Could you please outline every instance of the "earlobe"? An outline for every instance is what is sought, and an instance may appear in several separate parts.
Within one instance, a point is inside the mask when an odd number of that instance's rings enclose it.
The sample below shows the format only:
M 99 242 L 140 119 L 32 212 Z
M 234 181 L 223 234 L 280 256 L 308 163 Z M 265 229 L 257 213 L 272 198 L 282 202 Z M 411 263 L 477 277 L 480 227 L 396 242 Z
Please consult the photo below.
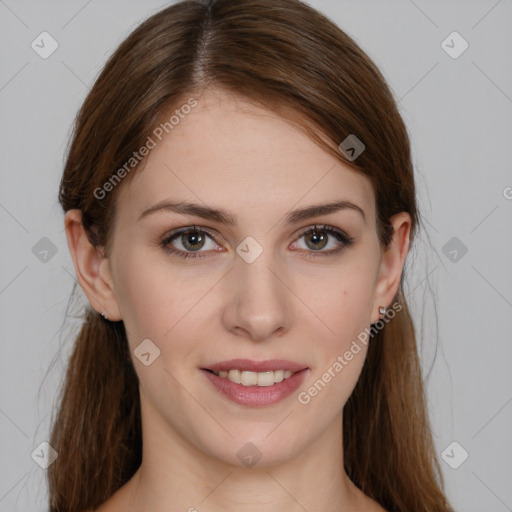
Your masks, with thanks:
M 392 239 L 387 249 L 382 253 L 372 309 L 372 323 L 376 322 L 380 317 L 379 307 L 389 308 L 398 290 L 406 257 L 408 253 L 410 244 L 411 218 L 407 212 L 401 212 L 391 217 L 390 221 L 393 227 L 393 232 Z
M 98 313 L 103 314 L 110 320 L 120 320 L 121 317 L 116 297 L 115 297 L 108 259 L 101 254 L 100 248 L 92 245 L 82 224 L 82 212 L 76 208 L 65 213 L 65 226 L 68 245 L 79 283 L 91 305 Z

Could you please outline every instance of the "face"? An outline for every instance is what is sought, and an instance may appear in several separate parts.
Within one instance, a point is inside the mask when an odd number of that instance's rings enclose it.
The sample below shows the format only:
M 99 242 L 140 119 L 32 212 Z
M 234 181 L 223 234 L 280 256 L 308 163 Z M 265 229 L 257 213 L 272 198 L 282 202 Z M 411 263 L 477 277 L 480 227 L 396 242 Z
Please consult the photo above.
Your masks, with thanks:
M 144 425 L 160 425 L 160 430 L 185 440 L 189 446 L 217 460 L 242 467 L 239 449 L 254 450 L 253 443 L 262 455 L 260 467 L 291 460 L 341 421 L 343 406 L 353 390 L 365 360 L 366 345 L 360 343 L 360 349 L 349 362 L 344 357 L 358 335 L 378 319 L 377 306 L 390 304 L 393 296 L 389 277 L 382 279 L 382 257 L 376 231 L 375 197 L 369 181 L 326 153 L 290 123 L 239 98 L 211 90 L 197 98 L 198 105 L 152 149 L 145 166 L 119 189 L 112 249 L 108 262 L 116 307 L 128 333 L 133 362 L 140 381 Z M 232 359 L 289 361 L 272 364 L 276 370 L 292 365 L 296 374 L 278 384 L 247 387 L 205 370 Z M 293 213 L 304 208 L 341 202 L 344 207 L 310 215 Z M 165 203 L 193 203 L 204 210 L 177 211 L 173 208 L 152 208 Z M 323 376 L 341 356 L 346 363 L 341 371 L 332 371 L 329 381 Z M 232 223 L 218 215 L 202 216 L 207 209 L 222 210 Z M 307 392 L 319 378 L 326 384 L 314 394 Z M 275 373 L 255 376 L 262 384 Z M 146 365 L 133 353 L 145 352 Z

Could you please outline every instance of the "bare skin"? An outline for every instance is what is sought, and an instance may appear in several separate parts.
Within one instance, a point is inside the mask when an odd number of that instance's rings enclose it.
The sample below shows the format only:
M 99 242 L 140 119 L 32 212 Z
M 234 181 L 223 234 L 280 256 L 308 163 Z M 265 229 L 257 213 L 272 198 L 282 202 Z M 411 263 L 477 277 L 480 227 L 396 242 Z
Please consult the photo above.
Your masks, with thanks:
M 132 479 L 96 510 L 103 512 L 221 511 L 320 511 L 381 512 L 385 510 L 364 494 L 350 481 L 343 468 L 342 410 L 359 377 L 368 349 L 365 345 L 307 405 L 298 400 L 298 392 L 307 390 L 349 349 L 359 333 L 379 319 L 378 306 L 392 306 L 408 250 L 411 220 L 404 211 L 391 218 L 395 230 L 390 248 L 384 252 L 378 243 L 374 192 L 369 181 L 332 157 L 290 123 L 269 112 L 216 89 L 197 97 L 198 105 L 151 151 L 147 163 L 128 183 L 120 185 L 111 253 L 103 259 L 86 239 L 79 210 L 68 211 L 65 221 L 69 247 L 80 283 L 92 306 L 112 320 L 124 320 L 133 360 L 140 382 L 143 430 L 143 463 Z M 246 407 L 230 401 L 212 386 L 199 368 L 231 358 L 285 359 L 302 363 L 310 369 L 298 391 L 278 403 L 263 407 Z M 145 210 L 165 199 L 190 202 L 231 211 L 239 218 L 234 226 L 193 215 L 161 210 L 138 219 Z M 188 237 L 179 235 L 169 244 L 176 250 L 200 255 L 186 259 L 166 252 L 159 242 L 180 227 L 207 229 L 202 247 L 195 251 L 182 243 Z M 286 216 L 291 210 L 343 200 L 355 204 L 364 214 L 351 207 L 287 224 Z M 315 225 L 337 227 L 355 240 L 346 246 L 330 233 L 321 232 L 327 242 L 320 244 L 302 233 Z M 160 356 L 146 367 L 132 352 L 147 338 L 160 349 Z M 250 264 L 235 252 L 238 245 L 250 235 L 264 251 Z M 263 454 L 257 464 L 247 468 L 236 454 L 249 441 Z

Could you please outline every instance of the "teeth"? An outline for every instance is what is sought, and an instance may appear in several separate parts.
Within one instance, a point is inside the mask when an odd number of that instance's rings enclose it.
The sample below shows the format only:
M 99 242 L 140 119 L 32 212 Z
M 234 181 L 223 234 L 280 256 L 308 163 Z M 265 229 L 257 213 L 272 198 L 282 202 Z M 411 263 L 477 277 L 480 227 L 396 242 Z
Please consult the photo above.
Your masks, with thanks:
M 246 371 L 242 371 L 241 374 L 241 381 L 240 383 L 245 386 L 254 386 L 258 384 L 258 379 L 261 374 L 253 372 Z
M 282 370 L 259 372 L 232 370 L 227 371 L 223 370 L 214 373 L 222 378 L 226 378 L 235 383 L 241 384 L 245 386 L 271 386 L 278 383 L 294 374 L 295 372 Z
M 230 370 L 228 374 L 227 378 L 233 382 L 237 383 L 241 383 L 241 372 L 238 370 Z
M 273 372 L 274 374 L 274 382 L 279 383 L 277 382 L 281 382 L 284 378 L 284 371 L 282 370 L 278 370 Z

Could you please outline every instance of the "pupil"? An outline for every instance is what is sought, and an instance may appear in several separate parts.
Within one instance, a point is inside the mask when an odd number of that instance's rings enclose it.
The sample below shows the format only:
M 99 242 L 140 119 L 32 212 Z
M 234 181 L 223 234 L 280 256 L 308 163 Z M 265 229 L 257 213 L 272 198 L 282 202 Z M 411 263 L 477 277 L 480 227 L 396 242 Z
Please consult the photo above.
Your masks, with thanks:
M 186 241 L 185 246 L 190 245 L 192 246 L 197 245 L 201 242 L 203 237 L 201 235 L 198 231 L 191 231 L 193 232 L 189 232 L 188 236 L 185 237 Z M 192 250 L 195 247 L 191 247 Z
M 318 231 L 313 231 L 310 235 L 310 239 L 313 240 L 313 244 L 318 244 L 318 242 L 326 242 L 326 238 L 325 234 L 321 234 L 320 235 Z M 322 247 L 325 246 L 325 243 L 322 245 L 314 245 L 314 248 Z

